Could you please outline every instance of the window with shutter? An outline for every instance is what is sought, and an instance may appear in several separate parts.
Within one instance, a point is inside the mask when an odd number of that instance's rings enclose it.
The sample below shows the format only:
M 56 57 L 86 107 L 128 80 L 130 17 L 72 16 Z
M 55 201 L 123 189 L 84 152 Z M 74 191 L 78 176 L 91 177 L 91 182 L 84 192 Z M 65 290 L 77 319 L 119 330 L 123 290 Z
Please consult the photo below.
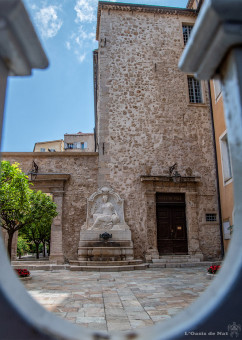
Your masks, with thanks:
M 227 135 L 226 131 L 225 134 L 220 137 L 220 146 L 221 150 L 222 166 L 224 183 L 226 184 L 232 177 L 232 171 L 231 162 L 230 153 L 227 136 Z

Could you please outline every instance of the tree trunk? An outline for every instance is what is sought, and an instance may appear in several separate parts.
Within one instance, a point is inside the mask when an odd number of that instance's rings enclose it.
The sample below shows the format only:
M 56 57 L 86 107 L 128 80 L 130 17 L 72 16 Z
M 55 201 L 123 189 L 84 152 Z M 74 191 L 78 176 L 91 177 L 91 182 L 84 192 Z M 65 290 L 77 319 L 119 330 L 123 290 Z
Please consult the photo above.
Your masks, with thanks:
M 51 252 L 50 245 L 50 241 L 47 241 L 48 247 L 48 256 L 50 256 L 50 250 Z
M 8 253 L 10 261 L 11 261 L 12 245 L 12 243 L 14 232 L 10 231 L 8 231 L 8 246 L 7 250 L 8 248 Z
M 45 242 L 41 242 L 43 243 L 43 259 L 46 255 L 45 254 Z
M 36 259 L 39 259 L 39 243 L 35 243 L 36 249 Z

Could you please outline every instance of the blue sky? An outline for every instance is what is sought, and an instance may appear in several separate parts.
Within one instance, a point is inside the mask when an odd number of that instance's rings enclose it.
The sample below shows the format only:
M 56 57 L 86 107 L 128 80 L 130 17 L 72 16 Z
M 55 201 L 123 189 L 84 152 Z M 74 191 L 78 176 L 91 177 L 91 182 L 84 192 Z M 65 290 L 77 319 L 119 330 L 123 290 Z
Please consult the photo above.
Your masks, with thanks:
M 9 77 L 5 108 L 5 112 L 2 145 L 2 151 L 11 151 L 26 152 L 33 151 L 34 143 L 38 142 L 59 139 L 63 139 L 65 133 L 93 132 L 94 124 L 93 83 L 93 75 L 92 52 L 98 46 L 95 39 L 96 23 L 96 15 L 98 0 L 23 0 L 28 11 L 50 63 L 49 69 L 43 70 L 34 70 L 31 77 Z M 119 2 L 162 6 L 186 7 L 187 0 L 123 0 Z

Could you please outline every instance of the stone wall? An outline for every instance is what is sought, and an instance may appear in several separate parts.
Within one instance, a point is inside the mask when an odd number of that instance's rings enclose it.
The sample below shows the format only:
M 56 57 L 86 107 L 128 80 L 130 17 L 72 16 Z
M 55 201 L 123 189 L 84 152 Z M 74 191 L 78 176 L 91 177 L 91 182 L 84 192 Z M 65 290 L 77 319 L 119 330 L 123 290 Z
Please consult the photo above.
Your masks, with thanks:
M 217 259 L 220 254 L 220 235 L 218 215 L 215 162 L 207 85 L 202 83 L 203 104 L 189 104 L 187 76 L 179 71 L 177 65 L 184 46 L 182 30 L 182 23 L 195 23 L 196 13 L 192 10 L 180 10 L 162 7 L 120 4 L 111 3 L 99 3 L 97 35 L 99 40 L 97 86 L 97 109 L 96 126 L 99 157 L 95 153 L 3 154 L 3 158 L 21 163 L 22 168 L 26 173 L 32 168 L 32 159 L 38 164 L 40 173 L 70 173 L 70 179 L 66 181 L 62 203 L 63 207 L 62 236 L 64 257 L 76 260 L 80 228 L 86 220 L 86 199 L 102 186 L 111 186 L 124 200 L 125 221 L 130 227 L 134 244 L 135 257 L 150 258 L 157 256 L 156 192 L 185 193 L 188 246 L 188 254 L 203 255 L 205 259 Z M 169 178 L 169 168 L 176 163 L 182 182 Z M 206 213 L 217 214 L 217 222 L 206 222 Z M 55 225 L 56 235 L 60 235 L 58 219 Z
M 190 104 L 188 96 L 187 76 L 178 70 L 178 62 L 184 47 L 182 31 L 182 23 L 194 23 L 196 18 L 195 12 L 190 10 L 177 11 L 170 9 L 145 8 L 145 6 L 110 4 L 99 4 L 97 36 L 99 40 L 98 61 L 98 97 L 97 106 L 99 161 L 98 185 L 111 185 L 125 200 L 126 220 L 132 231 L 136 257 L 144 256 L 149 249 L 156 248 L 155 236 L 150 242 L 150 231 L 155 235 L 156 227 L 155 209 L 153 209 L 153 221 L 148 219 L 147 188 L 141 181 L 141 175 L 162 176 L 169 176 L 169 167 L 176 163 L 178 172 L 183 176 L 196 176 L 201 178 L 193 192 L 196 196 L 195 213 L 191 219 L 188 214 L 189 242 L 197 249 L 193 252 L 202 252 L 205 258 L 218 258 L 220 251 L 220 234 L 218 221 L 213 224 L 205 222 L 205 213 L 212 212 L 218 214 L 214 152 L 207 86 L 202 83 L 204 104 Z M 162 184 L 154 190 L 180 192 L 179 187 L 164 188 Z M 192 204 L 186 194 L 186 205 Z M 197 237 L 192 236 L 195 229 Z
M 33 159 L 39 167 L 39 173 L 44 174 L 70 174 L 70 178 L 65 182 L 63 199 L 62 222 L 62 233 L 63 255 L 66 260 L 77 259 L 77 251 L 80 238 L 80 229 L 86 220 L 86 202 L 88 197 L 97 190 L 97 153 L 85 153 L 66 154 L 62 152 L 57 153 L 2 153 L 2 159 L 10 161 L 11 163 L 18 162 L 23 172 L 27 173 L 31 170 Z M 52 192 L 53 188 L 50 188 L 56 183 L 45 181 L 41 181 L 44 183 L 37 187 L 46 192 Z

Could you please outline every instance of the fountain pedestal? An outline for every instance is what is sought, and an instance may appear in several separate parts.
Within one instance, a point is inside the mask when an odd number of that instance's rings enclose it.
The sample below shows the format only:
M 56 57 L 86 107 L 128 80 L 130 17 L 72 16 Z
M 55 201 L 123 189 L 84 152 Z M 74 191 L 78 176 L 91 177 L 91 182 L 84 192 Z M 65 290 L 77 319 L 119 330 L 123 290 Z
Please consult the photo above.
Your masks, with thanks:
M 133 243 L 131 239 L 131 230 L 104 230 L 113 236 L 111 238 L 105 241 L 100 235 L 101 234 L 100 230 L 87 230 L 80 233 L 80 240 L 78 250 L 78 261 L 122 261 L 133 260 Z
M 148 265 L 143 263 L 141 259 L 134 259 L 134 255 L 132 237 L 130 229 L 126 223 L 124 217 L 124 201 L 112 188 L 102 187 L 87 200 L 87 218 L 85 224 L 81 227 L 78 251 L 78 259 L 70 261 L 70 270 L 101 271 L 118 271 L 140 269 L 145 269 Z

